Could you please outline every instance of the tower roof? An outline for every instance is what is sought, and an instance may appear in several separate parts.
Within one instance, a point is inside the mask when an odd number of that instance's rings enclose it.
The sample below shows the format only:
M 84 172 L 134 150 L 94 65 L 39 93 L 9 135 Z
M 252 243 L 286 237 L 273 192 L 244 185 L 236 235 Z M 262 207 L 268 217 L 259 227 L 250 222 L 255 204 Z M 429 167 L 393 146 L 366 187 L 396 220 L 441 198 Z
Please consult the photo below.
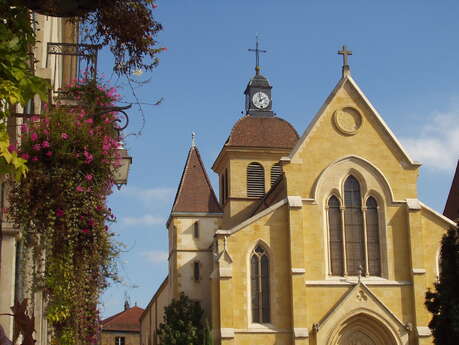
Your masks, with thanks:
M 447 217 L 453 220 L 459 220 L 459 160 L 458 163 L 449 194 L 445 207 L 443 214 Z
M 298 134 L 292 125 L 285 120 L 278 117 L 256 117 L 247 115 L 238 120 L 233 127 L 229 137 L 225 145 L 230 146 L 244 146 L 257 147 L 280 148 L 293 148 L 299 138 Z
M 105 331 L 107 330 L 112 331 L 135 331 L 140 332 L 140 317 L 144 310 L 136 306 L 128 309 L 114 315 L 102 321 L 102 330 Z
M 178 189 L 176 195 L 171 212 L 192 212 L 215 213 L 221 213 L 222 211 L 209 180 L 203 164 L 198 150 L 196 146 L 193 144 L 189 151 Z

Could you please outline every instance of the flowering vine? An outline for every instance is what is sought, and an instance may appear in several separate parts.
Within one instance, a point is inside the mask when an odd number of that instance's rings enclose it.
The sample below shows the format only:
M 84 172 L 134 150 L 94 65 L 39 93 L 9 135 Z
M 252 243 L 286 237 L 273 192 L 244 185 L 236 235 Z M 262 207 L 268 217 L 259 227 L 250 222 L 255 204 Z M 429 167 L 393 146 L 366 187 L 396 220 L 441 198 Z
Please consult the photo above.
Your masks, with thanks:
M 21 126 L 21 145 L 14 149 L 21 158 L 27 161 L 28 175 L 11 189 L 9 216 L 21 230 L 25 246 L 31 250 L 34 264 L 33 289 L 43 289 L 47 303 L 46 315 L 53 329 L 53 340 L 55 344 L 81 345 L 93 344 L 97 341 L 98 325 L 97 303 L 100 293 L 107 285 L 107 279 L 116 277 L 114 259 L 119 251 L 108 229 L 108 223 L 115 220 L 105 201 L 113 186 L 114 168 L 119 164 L 118 139 L 116 128 L 116 113 L 101 113 L 101 108 L 111 106 L 118 97 L 116 90 L 89 80 L 83 80 L 68 86 L 63 91 L 66 97 L 76 101 L 78 105 L 70 107 L 60 104 Z

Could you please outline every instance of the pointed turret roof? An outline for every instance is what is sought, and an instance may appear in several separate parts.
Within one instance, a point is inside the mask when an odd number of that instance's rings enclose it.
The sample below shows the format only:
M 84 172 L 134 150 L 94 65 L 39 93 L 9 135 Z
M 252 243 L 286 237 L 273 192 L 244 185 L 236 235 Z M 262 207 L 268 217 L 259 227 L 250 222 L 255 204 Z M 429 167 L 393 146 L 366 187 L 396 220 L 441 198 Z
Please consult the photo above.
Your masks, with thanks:
M 188 155 L 173 205 L 171 213 L 180 212 L 192 212 L 215 213 L 221 213 L 222 210 L 211 185 L 202 161 L 197 147 L 193 144 L 190 149 Z
M 443 214 L 447 217 L 458 222 L 459 218 L 459 160 L 458 163 L 449 194 L 445 207 Z

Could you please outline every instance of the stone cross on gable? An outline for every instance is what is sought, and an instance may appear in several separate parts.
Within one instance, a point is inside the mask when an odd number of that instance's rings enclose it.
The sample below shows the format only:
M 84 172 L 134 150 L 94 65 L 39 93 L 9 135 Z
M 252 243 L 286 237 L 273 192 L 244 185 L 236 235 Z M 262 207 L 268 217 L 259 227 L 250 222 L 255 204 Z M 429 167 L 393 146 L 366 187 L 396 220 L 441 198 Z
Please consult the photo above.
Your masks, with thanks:
M 338 51 L 338 54 L 343 56 L 343 64 L 342 68 L 343 72 L 343 76 L 349 74 L 350 70 L 350 67 L 348 63 L 348 56 L 351 55 L 352 55 L 352 51 L 348 50 L 346 46 L 344 45 L 343 45 L 341 50 Z
M 255 52 L 256 60 L 256 65 L 255 69 L 257 74 L 258 74 L 260 70 L 259 59 L 259 54 L 261 53 L 265 53 L 268 51 L 266 50 L 259 49 L 259 39 L 257 34 L 256 36 L 256 48 L 254 49 L 248 49 L 248 51 L 253 52 Z

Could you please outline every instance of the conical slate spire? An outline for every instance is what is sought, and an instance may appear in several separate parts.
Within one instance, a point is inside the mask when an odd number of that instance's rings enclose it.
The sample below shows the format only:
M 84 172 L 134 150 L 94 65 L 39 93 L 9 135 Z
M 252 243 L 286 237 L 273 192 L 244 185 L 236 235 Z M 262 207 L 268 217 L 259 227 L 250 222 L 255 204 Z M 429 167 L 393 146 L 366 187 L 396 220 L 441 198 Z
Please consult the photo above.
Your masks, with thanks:
M 189 151 L 188 155 L 174 202 L 172 209 L 172 213 L 179 212 L 192 212 L 215 213 L 221 213 L 222 211 L 209 180 L 196 145 L 192 145 Z

